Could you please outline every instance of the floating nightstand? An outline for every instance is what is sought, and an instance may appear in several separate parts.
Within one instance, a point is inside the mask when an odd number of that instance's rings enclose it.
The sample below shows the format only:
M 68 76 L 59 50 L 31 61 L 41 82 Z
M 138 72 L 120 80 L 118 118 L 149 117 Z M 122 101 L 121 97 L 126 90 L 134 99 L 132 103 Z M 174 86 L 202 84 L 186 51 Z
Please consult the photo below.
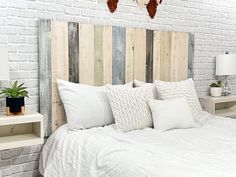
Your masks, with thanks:
M 0 150 L 15 148 L 19 147 L 30 146 L 44 143 L 44 137 L 43 139 L 44 134 L 43 129 L 43 117 L 41 114 L 37 113 L 27 113 L 24 115 L 18 115 L 6 116 L 4 115 L 0 116 Z
M 236 118 L 236 95 L 232 95 L 228 96 L 214 97 L 208 96 L 200 97 L 199 99 L 204 110 L 208 112 L 216 115 L 219 116 L 227 117 Z

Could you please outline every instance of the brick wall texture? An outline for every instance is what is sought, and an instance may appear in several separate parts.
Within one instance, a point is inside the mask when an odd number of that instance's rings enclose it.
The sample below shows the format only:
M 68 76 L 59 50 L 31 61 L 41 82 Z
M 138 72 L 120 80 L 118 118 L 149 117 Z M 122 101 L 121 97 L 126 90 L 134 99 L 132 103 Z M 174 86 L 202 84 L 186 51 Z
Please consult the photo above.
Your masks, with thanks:
M 194 78 L 198 94 L 203 95 L 208 93 L 208 86 L 210 82 L 216 79 L 214 75 L 215 63 L 215 56 L 224 53 L 225 51 L 236 52 L 236 0 L 230 0 L 221 1 L 217 0 L 163 0 L 163 4 L 159 7 L 156 18 L 151 20 L 148 16 L 145 8 L 139 8 L 134 0 L 121 0 L 118 8 L 115 14 L 110 14 L 106 5 L 106 0 L 0 0 L 0 46 L 8 46 L 9 51 L 10 71 L 11 79 L 23 82 L 29 87 L 30 98 L 26 100 L 27 106 L 27 110 L 38 111 L 38 44 L 37 23 L 38 19 L 52 19 L 107 25 L 116 25 L 128 27 L 147 28 L 161 30 L 188 32 L 194 33 L 195 38 L 194 57 L 193 66 Z M 0 176 L 25 177 L 38 175 L 38 157 L 41 146 L 29 147 L 9 150 L 0 152 Z M 236 93 L 236 77 L 231 75 L 230 79 L 234 89 L 234 93 Z M 1 111 L 4 111 L 4 101 L 2 100 L 0 104 Z M 3 82 L 3 86 L 7 86 L 9 82 Z

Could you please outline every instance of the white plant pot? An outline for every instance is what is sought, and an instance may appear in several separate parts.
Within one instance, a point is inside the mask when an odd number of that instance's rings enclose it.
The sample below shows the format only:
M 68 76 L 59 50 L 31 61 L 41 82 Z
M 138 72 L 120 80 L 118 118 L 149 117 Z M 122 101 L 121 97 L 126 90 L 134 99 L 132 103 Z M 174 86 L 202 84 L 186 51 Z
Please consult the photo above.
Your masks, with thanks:
M 212 97 L 218 97 L 222 96 L 222 94 L 223 88 L 221 87 L 210 87 L 210 93 Z

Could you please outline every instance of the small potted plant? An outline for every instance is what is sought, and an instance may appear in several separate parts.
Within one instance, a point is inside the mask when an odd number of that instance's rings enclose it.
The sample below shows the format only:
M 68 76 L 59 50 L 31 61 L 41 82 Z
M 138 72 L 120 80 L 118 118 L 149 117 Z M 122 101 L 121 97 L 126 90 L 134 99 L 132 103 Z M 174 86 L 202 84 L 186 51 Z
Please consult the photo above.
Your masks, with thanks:
M 23 87 L 24 84 L 22 84 L 18 85 L 18 81 L 15 81 L 11 86 L 10 88 L 3 88 L 0 92 L 0 96 L 6 98 L 6 103 L 7 111 L 6 109 L 7 115 L 14 114 L 24 114 L 24 108 L 25 104 L 24 99 L 25 97 L 29 97 L 28 94 L 27 87 Z
M 222 95 L 223 87 L 223 82 L 221 81 L 216 81 L 218 82 L 214 82 L 210 84 L 210 92 L 211 96 L 216 97 L 218 97 Z

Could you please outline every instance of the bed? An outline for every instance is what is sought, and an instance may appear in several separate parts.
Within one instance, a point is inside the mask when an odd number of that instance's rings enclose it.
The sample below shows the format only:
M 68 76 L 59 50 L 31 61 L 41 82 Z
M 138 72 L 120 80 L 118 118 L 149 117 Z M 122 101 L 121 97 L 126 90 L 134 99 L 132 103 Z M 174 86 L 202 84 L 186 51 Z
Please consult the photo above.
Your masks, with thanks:
M 235 177 L 236 173 L 236 122 L 232 119 L 213 116 L 207 113 L 203 113 L 201 121 L 196 128 L 173 130 L 165 132 L 158 132 L 157 130 L 149 129 L 133 131 L 129 133 L 119 133 L 114 129 L 114 125 L 86 130 L 71 132 L 67 130 L 67 124 L 63 125 L 52 134 L 44 146 L 40 161 L 40 171 L 47 177 L 108 177 L 141 177 L 145 176 L 152 177 L 222 177 Z
M 58 93 L 56 80 L 61 79 L 83 84 L 98 86 L 109 84 L 124 84 L 136 79 L 145 82 L 153 82 L 154 80 L 179 81 L 189 78 L 192 74 L 193 50 L 194 42 L 192 34 L 187 33 L 160 31 L 145 29 L 138 29 L 75 23 L 71 22 L 62 22 L 47 20 L 40 20 L 39 25 L 40 100 L 40 111 L 45 117 L 45 136 L 49 136 L 43 148 L 40 160 L 40 173 L 46 177 L 146 177 L 236 177 L 236 121 L 232 119 L 214 116 L 205 112 L 201 116 L 201 120 L 196 127 L 187 129 L 177 129 L 163 132 L 149 128 L 123 133 L 116 130 L 115 125 L 106 126 L 74 131 L 69 131 L 67 120 L 62 102 Z

